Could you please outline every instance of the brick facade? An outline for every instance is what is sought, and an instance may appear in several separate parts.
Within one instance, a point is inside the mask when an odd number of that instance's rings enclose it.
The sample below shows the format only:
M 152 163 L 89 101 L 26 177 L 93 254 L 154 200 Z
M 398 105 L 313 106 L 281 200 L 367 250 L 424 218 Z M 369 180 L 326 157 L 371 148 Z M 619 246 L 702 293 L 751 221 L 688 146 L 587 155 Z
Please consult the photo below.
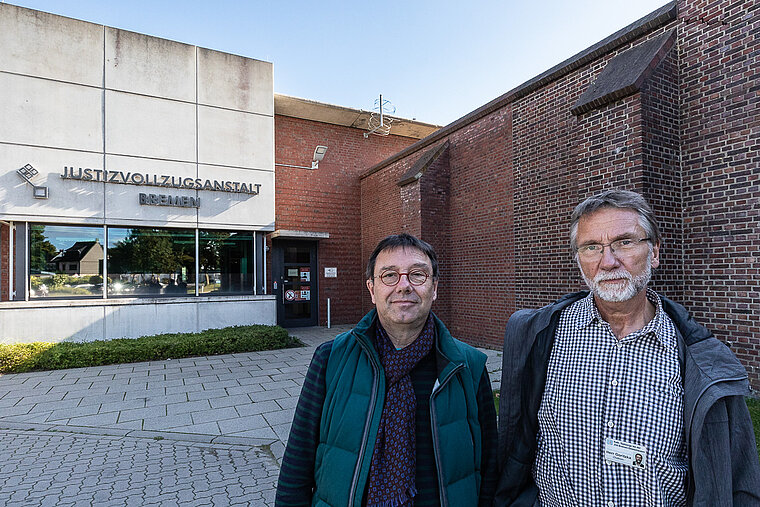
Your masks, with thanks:
M 384 137 L 375 136 L 363 137 L 364 130 L 285 116 L 275 115 L 275 162 L 308 167 L 315 145 L 328 146 L 328 151 L 316 170 L 275 166 L 275 229 L 330 233 L 329 239 L 320 239 L 318 248 L 319 304 L 319 324 L 325 326 L 327 318 L 327 298 L 331 298 L 331 321 L 336 324 L 357 322 L 363 314 L 361 302 L 364 292 L 364 267 L 359 246 L 361 242 L 361 202 L 359 177 L 366 169 L 412 144 L 416 139 L 392 135 Z M 337 267 L 338 278 L 324 278 L 324 267 Z M 267 271 L 271 277 L 271 257 Z M 268 291 L 272 290 L 270 277 Z
M 366 259 L 378 238 L 399 230 L 417 231 L 439 249 L 443 271 L 436 310 L 447 322 L 456 336 L 474 344 L 500 347 L 505 321 L 519 307 L 538 307 L 583 286 L 568 247 L 569 217 L 575 205 L 586 197 L 607 188 L 624 188 L 642 192 L 656 211 L 663 233 L 662 264 L 653 278 L 653 288 L 682 303 L 735 352 L 747 368 L 753 386 L 760 389 L 760 267 L 760 86 L 756 80 L 760 57 L 760 1 L 682 1 L 668 5 L 369 170 L 362 178 L 362 259 Z M 627 86 L 588 107 L 573 111 L 589 87 L 599 85 L 604 68 L 631 48 L 643 49 L 654 48 L 651 64 Z M 431 148 L 447 141 L 446 157 L 427 169 L 417 183 L 398 186 L 399 178 Z

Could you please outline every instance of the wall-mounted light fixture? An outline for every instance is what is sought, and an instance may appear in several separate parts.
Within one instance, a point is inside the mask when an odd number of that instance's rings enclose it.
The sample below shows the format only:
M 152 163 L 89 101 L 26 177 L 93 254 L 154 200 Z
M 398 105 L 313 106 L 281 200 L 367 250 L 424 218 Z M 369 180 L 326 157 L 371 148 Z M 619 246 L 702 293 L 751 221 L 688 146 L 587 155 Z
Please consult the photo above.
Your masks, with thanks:
M 279 166 L 295 168 L 308 169 L 317 169 L 320 161 L 323 159 L 328 148 L 327 146 L 319 145 L 315 148 L 314 152 L 311 166 L 302 166 L 287 164 L 279 163 L 275 163 L 275 166 Z
M 49 195 L 48 187 L 43 186 L 39 186 L 32 182 L 32 179 L 39 173 L 31 164 L 27 164 L 16 171 L 18 175 L 26 181 L 33 189 L 33 197 L 39 199 L 47 199 Z

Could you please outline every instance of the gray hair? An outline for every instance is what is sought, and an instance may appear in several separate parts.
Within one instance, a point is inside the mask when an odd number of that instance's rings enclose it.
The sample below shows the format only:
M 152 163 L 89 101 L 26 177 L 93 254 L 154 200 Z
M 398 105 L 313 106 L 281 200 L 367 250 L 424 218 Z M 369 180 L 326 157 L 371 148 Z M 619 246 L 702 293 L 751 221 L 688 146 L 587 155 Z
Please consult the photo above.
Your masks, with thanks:
M 572 249 L 577 251 L 577 234 L 578 224 L 581 218 L 604 208 L 611 208 L 628 209 L 636 212 L 639 216 L 639 224 L 651 240 L 650 245 L 656 245 L 661 243 L 661 235 L 653 212 L 643 196 L 630 190 L 608 190 L 588 198 L 576 206 L 571 216 L 570 243 Z

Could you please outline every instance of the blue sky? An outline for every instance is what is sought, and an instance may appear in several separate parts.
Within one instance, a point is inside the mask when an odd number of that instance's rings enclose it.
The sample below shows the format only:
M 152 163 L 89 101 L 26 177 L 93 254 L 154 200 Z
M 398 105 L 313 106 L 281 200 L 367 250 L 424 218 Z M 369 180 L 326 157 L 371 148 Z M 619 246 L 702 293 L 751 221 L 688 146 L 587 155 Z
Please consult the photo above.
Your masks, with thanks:
M 608 0 L 480 1 L 419 0 L 355 1 L 292 1 L 224 0 L 210 1 L 188 0 L 13 0 L 9 3 L 253 58 L 274 62 L 274 92 L 370 111 L 380 93 L 395 106 L 397 115 L 444 126 L 667 3 L 662 0 Z

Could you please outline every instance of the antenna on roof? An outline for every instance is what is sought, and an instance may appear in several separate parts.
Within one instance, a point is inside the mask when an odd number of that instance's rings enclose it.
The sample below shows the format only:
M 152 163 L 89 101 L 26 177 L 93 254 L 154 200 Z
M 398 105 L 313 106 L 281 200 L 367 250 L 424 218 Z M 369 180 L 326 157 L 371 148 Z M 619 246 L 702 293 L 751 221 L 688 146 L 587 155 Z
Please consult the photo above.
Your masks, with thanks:
M 363 134 L 365 138 L 368 138 L 370 134 L 381 136 L 386 136 L 389 134 L 393 118 L 389 118 L 384 115 L 387 113 L 393 114 L 396 110 L 395 106 L 389 101 L 383 99 L 382 94 L 380 94 L 378 99 L 375 100 L 373 110 L 368 121 L 368 131 Z

